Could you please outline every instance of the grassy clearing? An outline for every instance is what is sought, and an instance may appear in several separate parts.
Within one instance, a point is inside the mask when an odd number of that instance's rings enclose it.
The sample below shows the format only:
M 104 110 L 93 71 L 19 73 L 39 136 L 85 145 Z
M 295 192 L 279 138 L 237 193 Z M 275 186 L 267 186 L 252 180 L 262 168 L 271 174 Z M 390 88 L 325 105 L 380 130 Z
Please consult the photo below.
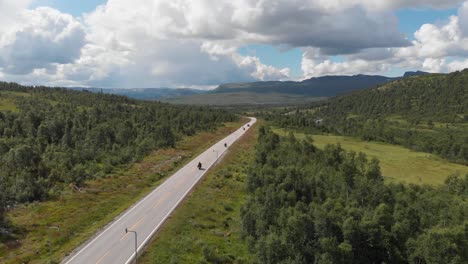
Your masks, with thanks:
M 17 92 L 9 91 L 0 91 L 0 111 L 10 111 L 14 112 L 18 111 L 18 109 L 16 105 L 16 99 L 21 98 L 29 97 L 29 98 L 33 95 L 30 93 Z M 45 100 L 53 106 L 57 105 L 60 102 L 56 101 L 47 99 Z
M 60 232 L 53 232 L 52 240 L 54 260 L 62 259 L 74 249 L 80 245 L 122 212 L 157 186 L 165 179 L 193 157 L 246 122 L 245 118 L 239 122 L 227 124 L 212 132 L 205 132 L 186 138 L 173 148 L 154 151 L 142 161 L 116 171 L 105 178 L 89 181 L 87 187 L 81 191 L 77 191 L 70 187 L 55 199 L 46 202 L 24 205 L 8 212 L 7 219 L 16 229 L 18 233 L 13 240 L 6 243 L 0 244 L 0 263 L 44 263 L 48 260 L 47 231 L 48 226 L 60 226 Z
M 8 98 L 0 98 L 0 111 L 17 111 L 16 105 L 15 105 L 14 101 Z
M 421 121 L 416 125 L 409 122 L 401 116 L 397 115 L 392 115 L 387 117 L 386 116 L 386 120 L 394 122 L 398 124 L 399 125 L 394 125 L 394 127 L 399 128 L 401 124 L 401 126 L 410 126 L 417 130 L 424 131 L 428 131 L 433 132 L 435 128 L 436 129 L 453 128 L 461 129 L 463 130 L 468 128 L 468 124 L 467 122 L 463 123 L 450 123 L 436 122 L 432 122 L 431 126 L 428 121 Z M 460 115 L 460 118 L 463 118 L 463 115 Z
M 0 95 L 3 97 L 30 97 L 31 95 L 31 93 L 22 92 L 8 91 L 0 91 Z
M 468 173 L 468 166 L 451 163 L 432 154 L 421 152 L 416 152 L 400 146 L 377 142 L 367 142 L 356 138 L 339 136 L 325 135 L 312 135 L 313 142 L 317 147 L 322 148 L 327 144 L 340 144 L 344 149 L 364 153 L 370 157 L 374 157 L 379 159 L 383 175 L 384 175 L 387 182 L 398 182 L 420 184 L 422 183 L 435 185 L 443 183 L 447 176 L 456 173 L 463 175 Z M 276 129 L 275 131 L 281 134 L 286 134 L 286 130 Z M 297 138 L 304 138 L 306 134 L 296 133 Z
M 245 180 L 247 168 L 254 158 L 254 149 L 256 144 L 258 124 L 256 125 L 230 149 L 219 165 L 211 169 L 187 200 L 178 208 L 158 234 L 155 239 L 148 247 L 141 259 L 140 263 L 250 263 L 255 262 L 255 258 L 249 251 L 246 244 L 240 237 L 241 229 L 240 209 L 245 200 Z
M 18 96 L 14 94 L 16 93 L 11 92 L 7 92 L 3 91 L 4 92 L 0 92 L 0 111 L 17 111 L 17 109 L 14 99 L 15 96 Z

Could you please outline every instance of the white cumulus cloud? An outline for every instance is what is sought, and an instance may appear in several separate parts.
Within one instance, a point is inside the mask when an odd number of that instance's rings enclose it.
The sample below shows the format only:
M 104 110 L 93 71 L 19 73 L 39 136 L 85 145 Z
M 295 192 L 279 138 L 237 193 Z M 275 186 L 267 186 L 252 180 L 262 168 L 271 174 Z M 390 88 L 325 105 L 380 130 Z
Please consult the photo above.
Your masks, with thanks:
M 249 72 L 252 72 L 251 76 L 258 80 L 264 81 L 277 80 L 286 80 L 290 78 L 290 69 L 288 68 L 279 69 L 268 65 L 263 64 L 258 57 L 251 56 L 247 56 L 233 55 L 234 59 L 239 66 L 244 69 L 249 69 Z
M 53 9 L 44 7 L 31 10 L 23 10 L 18 17 L 19 22 L 7 29 L 3 29 L 0 47 L 0 66 L 4 73 L 15 74 L 26 74 L 30 73 L 35 69 L 52 67 L 55 64 L 60 64 L 71 63 L 80 56 L 80 51 L 84 43 L 85 33 L 83 28 L 79 22 L 69 15 L 63 14 Z
M 448 18 L 447 22 L 434 24 L 423 24 L 414 34 L 414 39 L 409 46 L 405 47 L 377 48 L 366 49 L 344 56 L 344 61 L 332 61 L 322 49 L 305 49 L 303 55 L 301 66 L 305 77 L 327 75 L 367 73 L 374 74 L 379 74 L 387 72 L 393 69 L 420 69 L 432 72 L 448 72 L 463 69 L 467 67 L 468 50 L 468 36 L 465 31 L 468 26 L 468 0 L 459 9 L 457 14 Z M 443 7 L 455 4 L 450 2 L 442 3 L 434 7 Z M 411 1 L 405 4 L 418 4 L 419 2 L 415 1 L 411 3 Z M 436 2 L 426 2 L 426 4 L 434 5 Z
M 280 68 L 264 64 L 258 56 L 245 56 L 239 53 L 239 48 L 251 44 L 271 45 L 280 48 L 298 48 L 304 51 L 301 64 L 304 77 L 332 74 L 383 73 L 396 68 L 421 68 L 432 71 L 456 69 L 465 65 L 468 43 L 468 1 L 459 7 L 458 13 L 450 18 L 446 24 L 425 24 L 415 33 L 413 41 L 409 41 L 399 29 L 395 11 L 402 8 L 445 8 L 458 6 L 463 2 L 459 0 L 380 0 L 184 0 L 111 0 L 79 18 L 75 18 L 51 8 L 26 9 L 33 0 L 0 1 L 0 78 L 25 83 L 39 83 L 51 85 L 84 85 L 104 87 L 155 87 L 160 86 L 179 87 L 186 86 L 209 87 L 221 83 L 260 80 L 286 80 L 291 78 L 289 68 Z M 340 55 L 341 61 L 333 60 L 333 55 Z

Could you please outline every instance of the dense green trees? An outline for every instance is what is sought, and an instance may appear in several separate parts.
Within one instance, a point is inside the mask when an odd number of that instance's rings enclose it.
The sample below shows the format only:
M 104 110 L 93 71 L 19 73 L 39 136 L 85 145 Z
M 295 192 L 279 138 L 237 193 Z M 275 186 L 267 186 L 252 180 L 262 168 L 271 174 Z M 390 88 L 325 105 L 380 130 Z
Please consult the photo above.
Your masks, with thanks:
M 191 135 L 199 131 L 213 129 L 222 122 L 235 120 L 235 116 L 222 111 L 199 107 L 169 105 L 157 102 L 148 102 L 133 100 L 125 97 L 42 87 L 26 87 L 11 83 L 0 83 L 0 95 L 15 102 L 18 111 L 0 111 L 0 214 L 5 205 L 44 199 L 69 184 L 81 185 L 88 179 L 101 176 L 109 172 L 117 165 L 138 160 L 153 149 L 173 146 L 182 136 Z
M 315 148 L 310 140 L 298 141 L 291 135 L 286 138 L 281 138 L 267 129 L 261 128 L 256 154 L 256 160 L 248 178 L 247 188 L 250 196 L 242 211 L 243 227 L 247 238 L 263 263 L 466 263 L 468 259 L 468 235 L 466 231 L 468 227 L 468 177 L 450 176 L 444 186 L 436 187 L 409 185 L 384 185 L 377 159 L 368 160 L 365 155 L 345 151 L 339 146 L 328 146 L 322 151 Z
M 323 104 L 309 109 L 305 109 L 284 113 L 267 113 L 262 115 L 268 120 L 279 126 L 304 130 L 315 133 L 333 133 L 360 137 L 365 140 L 383 141 L 393 144 L 399 144 L 415 150 L 433 153 L 457 163 L 468 164 L 468 129 L 466 125 L 468 121 L 468 69 L 461 72 L 457 72 L 445 75 L 437 74 L 402 79 L 373 89 L 362 90 L 334 98 Z
M 349 113 L 370 117 L 379 117 L 391 115 L 397 115 L 401 116 L 406 120 L 414 121 L 454 123 L 467 121 L 466 116 L 468 113 L 468 69 L 463 71 L 446 74 L 434 74 L 416 77 L 402 79 L 373 89 L 362 90 L 354 92 L 334 98 L 324 107 L 321 110 L 322 113 L 336 116 Z

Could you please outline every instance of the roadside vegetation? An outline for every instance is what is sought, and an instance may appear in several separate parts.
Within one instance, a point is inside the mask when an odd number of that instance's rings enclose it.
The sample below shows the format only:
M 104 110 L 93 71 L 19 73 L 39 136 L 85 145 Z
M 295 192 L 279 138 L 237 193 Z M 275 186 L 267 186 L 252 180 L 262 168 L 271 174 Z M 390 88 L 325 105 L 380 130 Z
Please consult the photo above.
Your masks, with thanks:
M 276 129 L 280 136 L 267 129 L 261 129 L 255 162 L 247 179 L 249 199 L 242 211 L 243 229 L 248 234 L 246 239 L 262 263 L 468 263 L 468 237 L 466 232 L 468 220 L 468 119 L 468 70 L 447 74 L 435 74 L 398 80 L 375 88 L 357 91 L 305 107 L 282 109 L 261 110 L 256 113 Z
M 243 229 L 247 234 L 247 241 L 262 263 L 449 263 L 468 263 L 468 242 L 466 230 L 468 219 L 468 176 L 450 176 L 444 184 L 436 187 L 400 184 L 385 184 L 377 159 L 369 159 L 365 154 L 347 151 L 337 145 L 328 145 L 322 150 L 316 148 L 310 140 L 297 140 L 292 133 L 286 137 L 280 137 L 267 128 L 260 128 L 253 168 L 247 178 L 248 201 L 242 210 Z
M 1 187 L 0 191 L 5 196 L 6 204 L 0 205 L 0 207 L 21 203 L 42 200 L 58 195 L 63 187 L 70 184 L 80 187 L 84 186 L 87 180 L 101 177 L 110 172 L 118 165 L 127 164 L 140 160 L 152 150 L 161 148 L 172 147 L 183 137 L 193 135 L 198 132 L 216 128 L 221 123 L 235 120 L 235 116 L 222 111 L 205 108 L 184 106 L 175 106 L 154 102 L 142 102 L 119 96 L 38 87 L 34 88 L 8 83 L 0 83 L 0 90 L 10 92 L 10 95 L 19 94 L 14 100 L 17 111 L 0 111 L 0 180 L 5 183 Z M 12 98 L 6 98 L 11 102 Z
M 0 263 L 44 263 L 48 258 L 48 248 L 47 227 L 52 226 L 60 226 L 60 232 L 52 232 L 53 259 L 58 260 L 62 259 L 131 205 L 143 197 L 190 160 L 246 122 L 246 119 L 239 122 L 229 123 L 211 132 L 202 132 L 192 136 L 186 137 L 176 144 L 176 148 L 169 148 L 153 151 L 141 161 L 127 167 L 123 167 L 101 178 L 88 181 L 86 187 L 76 189 L 72 187 L 65 189 L 59 197 L 45 202 L 24 204 L 8 211 L 6 215 L 7 222 L 13 233 L 3 237 L 2 244 L 0 244 Z
M 148 246 L 140 263 L 256 263 L 256 257 L 249 251 L 246 243 L 242 238 L 242 229 L 240 215 L 240 210 L 246 199 L 245 179 L 254 157 L 258 126 L 257 124 L 251 129 L 231 147 L 221 162 L 211 169 L 187 199 L 174 213 L 165 224 L 152 243 Z
M 1 106 L 5 109 L 0 112 L 0 263 L 19 263 L 42 259 L 46 256 L 47 226 L 61 225 L 60 235 L 54 239 L 56 256 L 61 258 L 147 192 L 176 167 L 190 158 L 195 153 L 202 150 L 226 135 L 236 127 L 241 126 L 239 122 L 232 123 L 237 117 L 223 111 L 199 107 L 173 106 L 156 102 L 144 102 L 117 96 L 38 87 L 34 88 L 8 83 L 0 83 Z M 221 126 L 226 122 L 231 122 L 229 126 Z

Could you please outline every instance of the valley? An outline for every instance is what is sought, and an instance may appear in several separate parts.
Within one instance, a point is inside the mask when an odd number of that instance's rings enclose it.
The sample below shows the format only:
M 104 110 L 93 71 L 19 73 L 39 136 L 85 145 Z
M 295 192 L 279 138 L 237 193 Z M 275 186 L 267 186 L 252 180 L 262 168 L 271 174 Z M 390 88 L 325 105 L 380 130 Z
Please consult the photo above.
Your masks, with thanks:
M 462 233 L 468 186 L 467 147 L 467 88 L 464 84 L 468 71 L 399 78 L 378 86 L 331 97 L 309 97 L 297 94 L 250 92 L 215 92 L 180 97 L 190 100 L 164 99 L 172 103 L 138 100 L 112 94 L 43 87 L 30 87 L 0 82 L 0 97 L 1 208 L 0 261 L 7 263 L 41 263 L 46 261 L 72 263 L 92 260 L 100 263 L 131 262 L 133 257 L 128 236 L 118 233 L 124 223 L 144 236 L 138 247 L 140 262 L 209 263 L 275 263 L 298 256 L 302 260 L 329 260 L 333 263 L 341 263 L 349 257 L 354 264 L 377 258 L 385 262 L 411 263 L 417 259 L 449 259 L 464 258 Z M 194 174 L 196 159 L 219 154 L 209 150 L 215 142 L 214 148 L 229 149 L 223 159 L 213 167 L 204 161 L 209 170 L 200 172 L 195 182 L 180 181 L 170 190 L 164 187 L 182 170 Z M 171 197 L 184 182 L 195 188 L 184 190 L 188 197 L 170 198 L 177 203 L 156 210 L 139 209 L 140 204 L 155 194 L 154 209 L 166 197 Z M 442 237 L 443 243 L 430 257 L 425 249 L 433 246 L 434 237 Z M 219 142 L 227 135 L 239 137 L 238 133 L 247 135 L 238 142 Z M 248 115 L 259 118 L 259 124 L 245 125 Z M 111 241 L 116 237 L 122 238 L 109 249 L 101 237 Z M 137 221 L 125 218 L 134 209 L 139 213 Z M 150 219 L 160 219 L 154 230 Z M 49 237 L 50 227 L 60 228 Z M 379 244 L 381 237 L 391 242 Z M 323 222 L 334 223 L 332 229 Z M 304 242 L 297 245 L 297 236 Z M 274 254 L 273 247 L 282 249 Z M 417 222 L 406 222 L 411 217 Z
M 432 1 L 382 1 L 198 0 L 86 0 L 82 1 L 36 0 L 0 0 L 0 264 L 468 264 L 468 0 Z

